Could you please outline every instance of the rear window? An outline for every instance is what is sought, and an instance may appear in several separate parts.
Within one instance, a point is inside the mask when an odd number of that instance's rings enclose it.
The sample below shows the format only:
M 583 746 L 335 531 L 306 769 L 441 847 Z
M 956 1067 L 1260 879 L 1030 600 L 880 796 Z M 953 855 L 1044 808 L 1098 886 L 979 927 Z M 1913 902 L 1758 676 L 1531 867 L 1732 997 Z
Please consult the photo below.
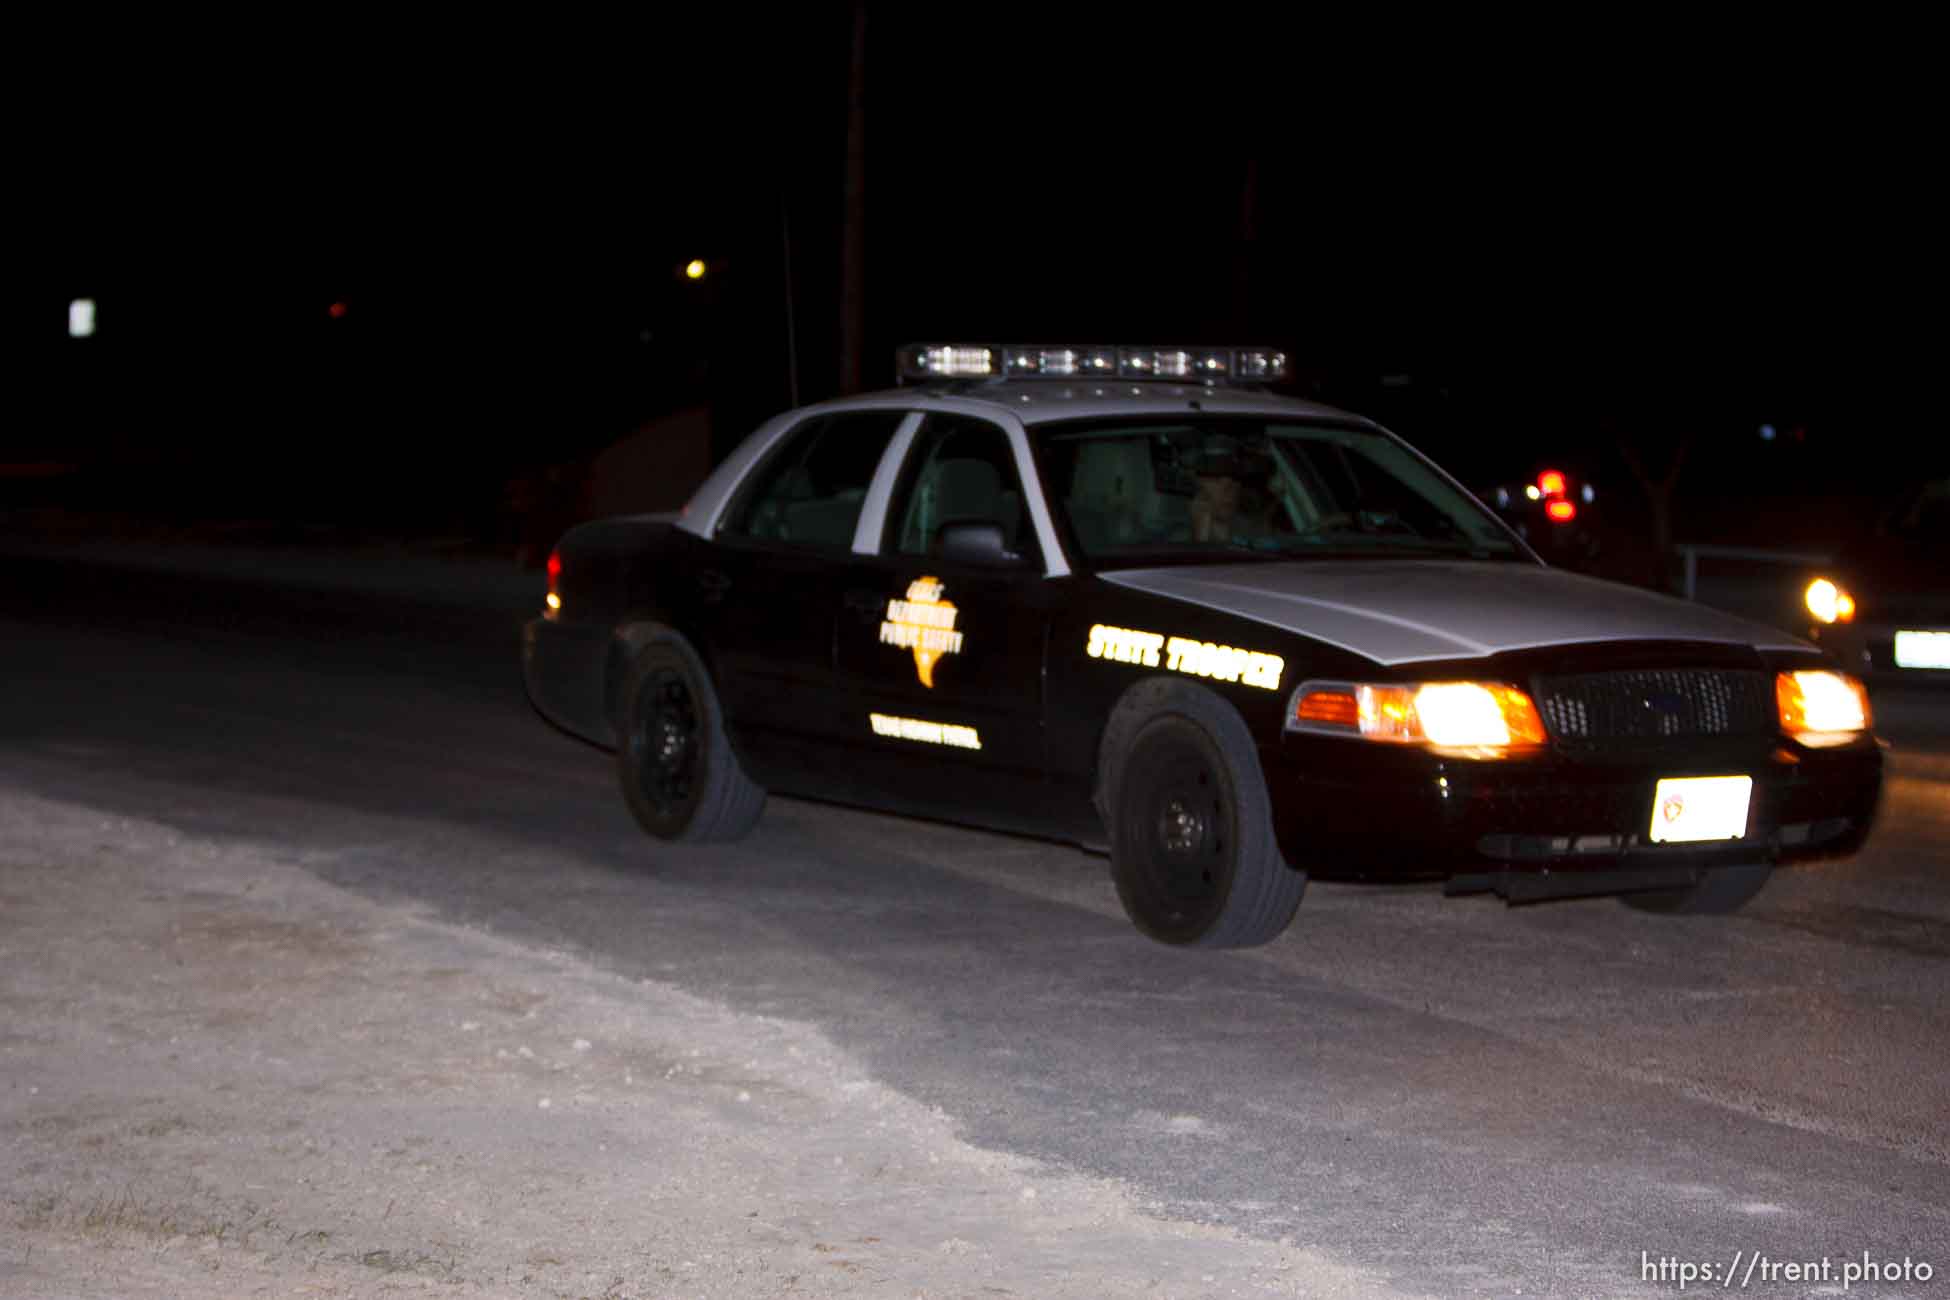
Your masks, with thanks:
M 850 548 L 868 489 L 887 445 L 907 413 L 897 410 L 874 410 L 818 416 L 790 432 L 721 529 L 725 535 L 813 548 Z

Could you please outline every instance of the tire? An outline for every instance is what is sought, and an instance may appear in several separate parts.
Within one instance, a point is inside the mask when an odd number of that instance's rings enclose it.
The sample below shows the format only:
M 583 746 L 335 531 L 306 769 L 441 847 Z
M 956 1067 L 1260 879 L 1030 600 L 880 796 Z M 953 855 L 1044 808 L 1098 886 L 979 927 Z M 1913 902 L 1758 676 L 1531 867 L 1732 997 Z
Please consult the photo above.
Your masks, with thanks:
M 1114 714 L 1106 733 L 1100 772 L 1100 806 L 1109 832 L 1113 880 L 1126 913 L 1140 931 L 1161 943 L 1202 948 L 1248 947 L 1270 942 L 1285 930 L 1300 903 L 1307 877 L 1283 859 L 1272 828 L 1270 802 L 1256 751 L 1243 721 L 1231 705 L 1204 688 L 1162 680 L 1134 687 Z
M 1758 894 L 1771 877 L 1772 867 L 1767 862 L 1706 869 L 1694 884 L 1678 888 L 1635 892 L 1619 896 L 1622 904 L 1635 910 L 1665 914 L 1720 915 L 1736 912 Z
M 654 633 L 631 665 L 620 692 L 617 761 L 623 796 L 639 824 L 654 837 L 681 842 L 720 842 L 742 838 L 758 822 L 767 792 L 745 775 L 729 742 L 720 705 L 705 668 L 690 644 L 677 632 L 666 630 Z

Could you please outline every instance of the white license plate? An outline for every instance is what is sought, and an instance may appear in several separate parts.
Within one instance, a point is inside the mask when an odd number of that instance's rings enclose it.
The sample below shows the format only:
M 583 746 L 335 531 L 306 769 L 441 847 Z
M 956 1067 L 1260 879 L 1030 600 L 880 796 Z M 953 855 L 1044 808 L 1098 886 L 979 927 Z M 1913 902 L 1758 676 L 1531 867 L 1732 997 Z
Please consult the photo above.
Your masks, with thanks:
M 1650 841 L 1657 843 L 1697 842 L 1743 838 L 1746 833 L 1753 778 L 1747 776 L 1666 778 L 1657 781 L 1650 825 Z
M 1894 638 L 1894 659 L 1897 667 L 1909 669 L 1950 669 L 1950 632 L 1940 631 L 1898 630 Z

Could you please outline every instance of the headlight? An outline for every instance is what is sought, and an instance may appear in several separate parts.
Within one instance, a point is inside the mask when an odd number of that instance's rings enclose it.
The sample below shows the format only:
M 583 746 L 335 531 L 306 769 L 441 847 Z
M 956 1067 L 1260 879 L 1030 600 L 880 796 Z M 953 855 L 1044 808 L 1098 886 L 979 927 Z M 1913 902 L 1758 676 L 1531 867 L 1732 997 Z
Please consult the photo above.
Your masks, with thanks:
M 1543 745 L 1547 738 L 1535 705 L 1524 691 L 1504 683 L 1456 682 L 1393 684 L 1309 682 L 1297 689 L 1287 725 L 1293 728 L 1395 743 L 1416 744 L 1478 757 L 1497 757 L 1513 748 Z
M 1872 726 L 1872 714 L 1866 689 L 1858 679 L 1843 673 L 1821 670 L 1784 672 L 1777 675 L 1777 702 L 1782 730 L 1810 747 L 1832 746 L 1847 742 Z
M 1855 601 L 1848 592 L 1827 578 L 1816 578 L 1804 592 L 1804 602 L 1811 615 L 1823 624 L 1846 623 L 1852 621 L 1855 613 Z

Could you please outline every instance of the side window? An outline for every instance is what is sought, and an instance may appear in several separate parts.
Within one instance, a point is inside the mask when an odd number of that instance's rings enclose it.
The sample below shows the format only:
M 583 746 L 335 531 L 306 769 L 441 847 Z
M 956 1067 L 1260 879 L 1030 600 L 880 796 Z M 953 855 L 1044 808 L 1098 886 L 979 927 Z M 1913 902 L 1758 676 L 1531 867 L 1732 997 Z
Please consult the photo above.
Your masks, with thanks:
M 726 535 L 778 541 L 797 546 L 849 548 L 866 493 L 887 444 L 907 413 L 897 410 L 877 410 L 817 416 L 789 433 L 780 448 L 762 468 L 722 529 Z
M 1035 560 L 1040 556 L 1009 439 L 1000 427 L 967 417 L 934 413 L 927 416 L 914 442 L 894 495 L 885 550 L 903 555 L 924 556 L 932 553 L 944 524 L 955 522 L 993 522 L 1001 528 L 1007 548 Z

